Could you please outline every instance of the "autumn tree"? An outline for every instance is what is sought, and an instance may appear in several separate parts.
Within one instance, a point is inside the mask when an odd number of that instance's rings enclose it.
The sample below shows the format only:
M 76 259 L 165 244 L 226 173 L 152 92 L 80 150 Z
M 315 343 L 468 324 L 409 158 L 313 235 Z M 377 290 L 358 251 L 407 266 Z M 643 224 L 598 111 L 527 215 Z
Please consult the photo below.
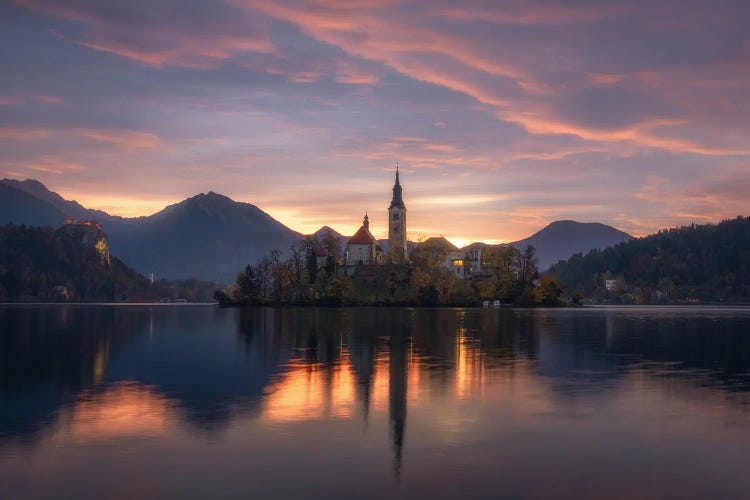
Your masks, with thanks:
M 536 304 L 546 306 L 555 306 L 560 305 L 560 297 L 563 291 L 561 286 L 557 282 L 556 278 L 551 274 L 546 274 L 533 289 L 533 295 Z

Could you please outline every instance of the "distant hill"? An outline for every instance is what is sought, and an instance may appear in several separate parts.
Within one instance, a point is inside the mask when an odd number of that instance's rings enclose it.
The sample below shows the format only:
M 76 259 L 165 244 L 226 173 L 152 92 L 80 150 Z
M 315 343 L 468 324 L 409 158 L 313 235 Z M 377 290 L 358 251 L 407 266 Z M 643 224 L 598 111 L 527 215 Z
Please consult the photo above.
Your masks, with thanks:
M 21 223 L 29 225 L 40 226 L 48 225 L 56 226 L 61 225 L 66 216 L 64 213 L 50 203 L 43 201 L 28 193 L 8 185 L 4 181 L 0 183 L 0 224 L 15 223 Z
M 112 237 L 112 249 L 139 270 L 152 271 L 158 275 L 173 278 L 187 276 L 227 283 L 232 282 L 246 265 L 255 263 L 267 253 L 275 249 L 286 252 L 293 243 L 302 237 L 253 205 L 234 201 L 227 197 L 211 192 L 195 196 L 176 204 L 167 207 L 154 215 L 140 219 L 122 240 Z
M 327 235 L 332 235 L 339 244 L 340 250 L 344 253 L 346 246 L 346 244 L 350 237 L 342 235 L 329 226 L 324 226 L 319 229 L 312 235 L 319 240 L 324 240 L 329 236 Z
M 563 284 L 588 296 L 596 295 L 605 296 L 604 281 L 610 279 L 616 282 L 615 294 L 637 303 L 654 302 L 654 295 L 659 300 L 693 299 L 711 301 L 750 301 L 750 219 L 739 217 L 719 224 L 695 225 L 667 230 L 644 238 L 634 239 L 603 250 L 594 250 L 584 255 L 578 254 L 553 266 L 550 271 Z
M 111 216 L 105 212 L 98 210 L 87 209 L 75 201 L 68 201 L 58 194 L 50 190 L 40 182 L 32 179 L 22 180 L 5 179 L 1 182 L 6 186 L 11 187 L 24 192 L 40 200 L 47 202 L 67 217 L 71 217 L 84 220 L 96 218 L 98 222 L 102 223 L 114 220 L 126 221 L 126 219 L 119 217 Z
M 0 223 L 59 226 L 66 217 L 95 220 L 101 224 L 108 237 L 112 252 L 144 275 L 153 272 L 157 278 L 177 279 L 190 277 L 225 283 L 234 281 L 236 274 L 248 264 L 254 263 L 271 250 L 278 249 L 284 252 L 301 236 L 253 205 L 234 201 L 224 196 L 212 192 L 195 196 L 148 217 L 126 218 L 112 216 L 101 211 L 87 209 L 76 202 L 65 200 L 35 180 L 19 181 L 5 179 L 0 182 Z
M 528 245 L 533 245 L 536 249 L 537 256 L 539 260 L 538 264 L 539 270 L 545 270 L 557 262 L 568 258 L 576 253 L 587 252 L 594 249 L 603 249 L 632 239 L 632 236 L 610 226 L 599 223 L 584 223 L 568 220 L 563 220 L 552 223 L 528 238 L 512 243 L 513 246 L 522 251 Z

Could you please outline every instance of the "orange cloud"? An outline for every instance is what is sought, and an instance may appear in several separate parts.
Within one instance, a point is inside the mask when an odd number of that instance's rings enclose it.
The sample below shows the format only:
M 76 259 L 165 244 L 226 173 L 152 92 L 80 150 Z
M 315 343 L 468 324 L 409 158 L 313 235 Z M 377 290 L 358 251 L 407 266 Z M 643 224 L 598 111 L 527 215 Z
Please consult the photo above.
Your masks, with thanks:
M 362 85 L 373 85 L 379 82 L 380 78 L 374 73 L 357 66 L 347 61 L 342 60 L 337 63 L 337 70 L 336 81 L 340 83 Z
M 9 127 L 0 127 L 0 139 L 21 140 L 21 141 L 32 140 L 48 137 L 50 135 L 50 131 L 46 129 L 28 129 Z
M 619 74 L 595 73 L 588 73 L 588 79 L 590 83 L 597 86 L 610 85 L 614 85 L 619 83 L 625 80 L 626 76 Z
M 25 166 L 27 168 L 34 171 L 59 175 L 70 172 L 88 170 L 87 166 L 79 163 L 67 161 L 60 158 L 47 156 L 42 156 L 40 159 Z
M 161 138 L 151 133 L 129 130 L 77 128 L 73 130 L 80 136 L 103 142 L 111 143 L 119 148 L 127 150 L 156 148 L 162 144 Z
M 610 142 L 632 142 L 643 147 L 707 155 L 747 155 L 748 149 L 741 147 L 728 147 L 681 138 L 668 138 L 657 134 L 651 123 L 641 123 L 613 132 L 582 126 L 561 118 L 542 96 L 552 96 L 564 99 L 559 89 L 535 77 L 523 64 L 514 62 L 512 57 L 498 57 L 494 47 L 480 44 L 467 37 L 460 37 L 429 28 L 429 24 L 416 26 L 381 9 L 362 11 L 342 8 L 338 2 L 316 2 L 290 5 L 283 2 L 246 2 L 235 0 L 237 4 L 295 24 L 304 32 L 322 42 L 333 45 L 353 56 L 383 64 L 414 79 L 440 86 L 471 97 L 490 108 L 499 119 L 520 124 L 531 134 L 572 134 L 587 140 Z M 586 22 L 626 12 L 622 7 L 584 8 L 531 5 L 518 3 L 507 9 L 487 9 L 437 10 L 438 15 L 463 19 L 485 19 L 497 22 L 519 22 L 523 24 L 573 22 Z M 616 85 L 626 78 L 619 74 L 591 72 L 588 77 L 590 86 Z M 497 83 L 487 79 L 488 76 L 511 80 L 522 97 L 508 98 Z M 425 57 L 430 54 L 441 56 L 460 66 L 446 69 L 445 65 Z M 690 117 L 680 118 L 687 123 Z
M 617 130 L 602 130 L 541 117 L 521 114 L 506 115 L 501 113 L 504 118 L 522 124 L 525 129 L 534 134 L 570 134 L 586 140 L 606 142 L 632 142 L 639 145 L 661 149 L 707 155 L 750 155 L 750 149 L 730 149 L 699 144 L 688 140 L 663 137 L 653 133 L 652 131 L 660 128 L 686 124 L 685 120 L 658 119 L 645 121 L 628 128 Z

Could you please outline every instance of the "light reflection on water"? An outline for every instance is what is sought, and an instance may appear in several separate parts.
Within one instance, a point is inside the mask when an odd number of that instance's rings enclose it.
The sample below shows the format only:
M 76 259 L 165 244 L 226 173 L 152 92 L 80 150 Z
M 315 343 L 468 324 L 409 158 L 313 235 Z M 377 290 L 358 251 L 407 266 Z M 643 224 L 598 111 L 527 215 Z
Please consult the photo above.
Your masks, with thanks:
M 576 497 L 747 496 L 750 492 L 745 456 L 750 437 L 750 309 L 739 309 L 431 310 L 393 309 L 221 309 L 202 307 L 2 306 L 0 314 L 0 496 L 144 496 L 247 495 L 285 497 L 416 495 L 483 497 L 499 495 Z

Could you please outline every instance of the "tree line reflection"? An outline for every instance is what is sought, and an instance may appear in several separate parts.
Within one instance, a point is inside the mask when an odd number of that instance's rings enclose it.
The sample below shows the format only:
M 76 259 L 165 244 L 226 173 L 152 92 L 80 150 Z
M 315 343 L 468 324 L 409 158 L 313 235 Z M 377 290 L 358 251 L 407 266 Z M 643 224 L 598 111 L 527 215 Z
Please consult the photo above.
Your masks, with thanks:
M 532 411 L 559 411 L 583 399 L 589 403 L 632 384 L 681 384 L 686 397 L 714 397 L 731 412 L 747 414 L 750 364 L 750 315 L 702 314 L 676 315 L 629 312 L 418 309 L 250 309 L 226 310 L 196 307 L 62 307 L 0 307 L 0 408 L 0 447 L 9 440 L 29 444 L 63 426 L 82 438 L 101 439 L 130 434 L 157 435 L 181 430 L 212 434 L 223 431 L 237 418 L 256 418 L 273 427 L 323 419 L 360 419 L 365 433 L 372 418 L 387 417 L 395 475 L 399 474 L 408 434 L 407 421 L 412 410 L 436 401 L 482 402 L 500 387 L 529 387 L 545 396 L 518 400 Z

